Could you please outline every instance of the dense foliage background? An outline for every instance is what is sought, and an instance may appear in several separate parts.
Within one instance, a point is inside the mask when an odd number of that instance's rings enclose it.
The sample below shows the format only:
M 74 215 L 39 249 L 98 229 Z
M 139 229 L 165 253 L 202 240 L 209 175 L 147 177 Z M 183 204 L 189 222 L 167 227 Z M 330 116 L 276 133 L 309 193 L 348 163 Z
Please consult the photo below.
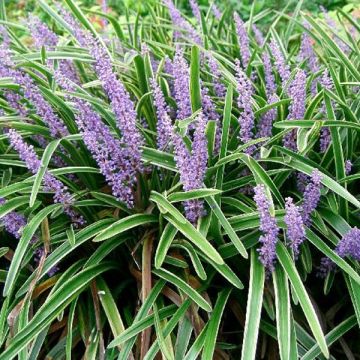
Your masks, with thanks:
M 218 13 L 212 3 L 179 1 L 124 2 L 108 1 L 106 8 L 101 2 L 64 0 L 59 2 L 43 1 L 1 1 L 0 90 L 0 286 L 2 291 L 0 317 L 0 359 L 258 359 L 357 359 L 360 355 L 360 239 L 359 220 L 360 16 L 357 2 L 312 1 L 294 2 L 271 1 L 218 3 Z

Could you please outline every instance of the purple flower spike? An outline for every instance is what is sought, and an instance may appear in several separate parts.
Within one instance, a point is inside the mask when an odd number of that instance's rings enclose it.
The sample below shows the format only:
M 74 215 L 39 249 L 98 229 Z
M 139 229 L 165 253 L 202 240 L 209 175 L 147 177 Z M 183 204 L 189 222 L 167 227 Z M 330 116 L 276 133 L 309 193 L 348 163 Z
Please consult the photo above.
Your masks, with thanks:
M 354 227 L 345 234 L 338 244 L 335 250 L 335 251 L 339 256 L 343 258 L 347 256 L 351 257 L 355 260 L 360 261 L 360 230 L 356 227 Z
M 254 35 L 256 41 L 259 46 L 261 47 L 263 46 L 265 41 L 264 37 L 262 33 L 254 23 L 252 26 L 252 28 Z
M 292 101 L 287 119 L 290 120 L 300 120 L 304 118 L 306 101 L 306 75 L 303 70 L 299 70 L 294 79 L 289 89 L 289 96 L 291 97 Z M 295 128 L 285 135 L 283 142 L 284 146 L 294 151 L 297 149 L 296 139 L 297 133 Z
M 69 94 L 67 98 L 73 102 L 76 110 L 75 120 L 82 136 L 86 146 L 99 166 L 101 172 L 112 189 L 112 193 L 119 201 L 123 201 L 130 209 L 134 204 L 133 193 L 133 188 L 136 178 L 136 174 L 132 165 L 128 150 L 119 139 L 113 137 L 108 127 L 103 123 L 99 114 L 95 112 L 87 101 L 78 98 Z M 74 85 L 59 72 L 54 75 L 57 81 L 66 91 L 70 92 L 74 90 Z
M 266 195 L 265 189 L 264 185 L 257 185 L 254 189 L 255 194 L 254 198 L 260 218 L 260 229 L 263 234 L 259 239 L 259 241 L 262 245 L 258 251 L 260 260 L 268 273 L 271 273 L 274 269 L 276 258 L 276 246 L 278 239 L 279 228 L 278 228 L 275 217 L 270 214 L 270 202 Z
M 257 137 L 271 137 L 272 133 L 273 123 L 276 120 L 277 116 L 277 107 L 274 107 L 266 112 L 262 117 L 259 124 L 258 135 Z M 268 104 L 272 104 L 278 101 L 279 100 L 276 94 L 272 94 L 269 99 Z
M 303 61 L 307 60 L 308 62 L 308 66 L 311 72 L 314 73 L 318 71 L 319 70 L 319 66 L 317 57 L 313 49 L 312 40 L 308 33 L 304 31 L 301 38 L 300 50 L 298 56 L 299 61 Z M 304 26 L 308 29 L 310 28 L 309 24 L 305 22 Z
M 46 191 L 54 192 L 53 198 L 55 203 L 61 203 L 64 207 L 64 212 L 69 215 L 73 222 L 75 226 L 79 226 L 84 224 L 84 219 L 75 212 L 71 207 L 73 202 L 71 194 L 68 192 L 67 188 L 63 183 L 48 172 L 46 172 L 43 179 Z M 36 154 L 32 145 L 26 144 L 22 138 L 14 129 L 9 129 L 8 135 L 10 142 L 12 146 L 18 153 L 21 160 L 24 161 L 28 170 L 34 174 L 37 173 L 41 165 L 41 163 Z
M 25 216 L 14 211 L 13 211 L 2 217 L 4 218 L 0 219 L 3 223 L 5 230 L 12 235 L 17 239 L 21 238 L 23 228 L 26 226 L 27 222 Z M 0 199 L 0 205 L 2 205 L 6 203 L 5 199 L 1 198 Z
M 198 4 L 196 0 L 189 0 L 190 6 L 192 10 L 193 15 L 194 15 L 200 25 L 201 23 L 201 12 Z
M 34 43 L 34 44 L 37 49 L 41 49 L 44 46 L 50 49 L 54 49 L 58 42 L 58 36 L 54 32 L 50 30 L 48 26 L 42 22 L 41 22 L 39 18 L 35 16 L 29 16 L 29 26 Z
M 9 77 L 13 78 L 14 82 L 22 87 L 24 97 L 34 105 L 37 115 L 47 124 L 53 137 L 62 137 L 68 135 L 68 131 L 65 125 L 61 119 L 53 110 L 49 103 L 45 100 L 33 79 L 29 75 L 22 71 L 14 68 L 14 64 L 11 59 L 10 55 L 10 51 L 5 42 L 0 47 L 0 56 L 2 59 L 0 66 L 0 77 Z
M 269 55 L 265 50 L 262 55 L 262 60 L 264 65 L 265 81 L 266 90 L 268 99 L 275 93 L 277 88 L 274 75 L 272 71 L 272 67 L 271 60 Z
M 236 29 L 240 50 L 241 58 L 243 69 L 246 69 L 249 63 L 250 59 L 249 37 L 245 27 L 244 23 L 237 13 L 235 11 L 234 16 L 234 18 Z
M 348 256 L 352 258 L 357 261 L 360 261 L 360 229 L 354 227 L 347 232 L 341 239 L 337 245 L 335 251 L 339 256 L 343 258 Z M 336 264 L 330 259 L 326 257 L 321 259 L 321 263 L 319 269 L 318 276 L 325 279 L 329 272 L 335 270 Z
M 196 44 L 201 45 L 202 41 L 199 35 L 190 23 L 183 18 L 180 12 L 175 6 L 172 0 L 163 0 L 164 5 L 168 8 L 172 22 L 179 30 L 175 31 L 174 34 L 175 39 L 181 38 L 181 34 L 180 29 L 186 32 L 188 35 Z
M 324 153 L 327 149 L 331 142 L 331 135 L 330 130 L 328 127 L 324 127 L 321 129 L 320 144 L 320 152 Z M 327 69 L 325 69 L 322 76 L 320 80 L 320 83 L 323 88 L 324 89 L 328 90 L 332 90 L 333 86 L 333 82 L 331 78 Z M 325 102 L 324 100 L 321 108 L 321 112 L 325 115 L 327 114 L 326 109 Z M 331 102 L 332 106 L 334 105 L 332 101 Z
M 273 57 L 274 57 L 275 65 L 282 81 L 282 86 L 285 90 L 286 84 L 290 76 L 290 70 L 289 65 L 287 65 L 283 55 L 278 44 L 277 43 L 273 38 L 270 43 L 270 47 Z
M 239 60 L 235 61 L 236 68 L 237 86 L 237 90 L 239 94 L 237 102 L 239 109 L 243 109 L 239 117 L 240 131 L 240 140 L 245 144 L 250 141 L 253 137 L 253 132 L 255 117 L 252 108 L 252 91 L 253 93 L 252 85 L 250 81 L 245 74 L 241 68 Z M 254 150 L 252 146 L 247 149 L 248 154 Z
M 118 80 L 116 74 L 113 70 L 111 60 L 106 50 L 89 32 L 86 36 L 89 48 L 90 55 L 94 58 L 95 62 L 94 69 L 99 79 L 102 83 L 105 91 L 110 100 L 112 109 L 115 115 L 117 125 L 121 132 L 123 146 L 125 146 L 127 150 L 129 158 L 128 160 L 133 168 L 134 172 L 141 171 L 142 167 L 141 162 L 141 156 L 140 147 L 143 142 L 141 135 L 137 128 L 137 116 L 134 104 L 130 97 L 130 95 L 125 88 L 121 81 Z
M 304 226 L 299 207 L 294 204 L 292 197 L 286 198 L 286 203 L 285 207 L 286 213 L 284 220 L 287 226 L 287 235 L 290 241 L 290 246 L 293 251 L 295 258 L 297 258 L 299 253 L 299 247 L 305 239 L 305 231 Z
M 205 135 L 206 119 L 202 114 L 199 114 L 196 120 L 196 125 L 191 154 L 188 150 L 182 138 L 178 134 L 174 133 L 173 138 L 176 164 L 180 174 L 180 179 L 183 185 L 185 192 L 203 187 L 203 183 L 207 166 L 208 155 L 206 133 Z M 184 205 L 187 219 L 194 224 L 196 223 L 198 219 L 204 215 L 203 201 L 199 200 L 192 200 L 186 202 Z
M 212 10 L 214 15 L 217 20 L 220 20 L 222 15 L 222 14 L 214 2 L 212 5 Z
M 189 75 L 189 68 L 187 63 L 183 55 L 183 51 L 178 47 L 176 51 L 173 63 L 174 86 L 175 98 L 177 105 L 177 119 L 182 120 L 188 117 L 192 114 L 190 98 Z
M 346 160 L 345 163 L 345 174 L 348 175 L 351 173 L 352 167 L 353 166 L 351 161 L 350 160 Z
M 226 90 L 225 86 L 221 81 L 222 76 L 217 62 L 215 58 L 210 54 L 208 56 L 208 63 L 210 72 L 214 79 L 213 82 L 213 86 L 215 94 L 218 97 L 224 97 L 226 92 Z
M 170 117 L 168 113 L 168 107 L 165 101 L 164 96 L 159 85 L 158 85 L 154 79 L 151 79 L 150 82 L 153 93 L 157 116 L 157 144 L 159 149 L 162 150 L 166 149 L 167 146 L 171 140 L 173 131 L 172 123 Z
M 311 175 L 310 181 L 305 189 L 303 203 L 301 209 L 301 213 L 303 221 L 306 226 L 311 226 L 311 217 L 310 217 L 312 213 L 316 208 L 319 202 L 321 194 L 320 189 L 321 191 L 321 174 L 316 168 Z

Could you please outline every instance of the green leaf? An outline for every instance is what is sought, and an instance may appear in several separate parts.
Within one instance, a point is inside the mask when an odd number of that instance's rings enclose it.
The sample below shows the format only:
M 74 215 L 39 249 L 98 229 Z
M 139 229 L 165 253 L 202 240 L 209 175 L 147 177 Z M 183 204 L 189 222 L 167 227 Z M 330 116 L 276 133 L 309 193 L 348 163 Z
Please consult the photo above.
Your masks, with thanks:
M 190 94 L 192 111 L 195 112 L 202 107 L 201 95 L 200 82 L 200 52 L 198 46 L 194 45 L 191 50 L 190 76 Z
M 169 223 L 168 223 L 164 229 L 162 233 L 156 250 L 155 257 L 155 268 L 160 268 L 166 256 L 168 250 L 177 232 L 177 230 L 174 226 Z
M 120 345 L 126 341 L 131 339 L 139 333 L 146 329 L 154 324 L 154 314 L 143 316 L 141 320 L 135 322 L 128 328 L 119 336 L 109 343 L 108 347 L 111 348 Z M 171 316 L 176 312 L 177 306 L 175 305 L 170 305 L 159 310 L 159 314 L 158 314 L 160 321 Z
M 156 303 L 153 306 L 154 314 L 156 337 L 157 337 L 157 341 L 161 350 L 161 353 L 165 360 L 174 360 L 173 348 L 168 346 L 168 342 L 166 342 L 165 338 L 163 335 L 163 331 L 161 327 L 161 324 L 158 313 L 158 309 Z
M 331 346 L 333 343 L 339 339 L 349 331 L 357 324 L 356 317 L 357 316 L 353 315 L 348 318 L 332 329 L 325 337 L 328 346 Z M 313 346 L 302 356 L 301 360 L 311 360 L 316 358 L 321 354 L 321 350 L 319 346 L 319 344 L 316 344 Z
M 211 196 L 211 197 L 206 198 L 206 200 L 210 206 L 211 210 L 219 221 L 223 228 L 225 232 L 229 237 L 231 241 L 234 245 L 238 251 L 244 258 L 248 258 L 248 255 L 244 246 L 234 230 L 231 225 L 226 218 L 215 199 Z
M 219 329 L 224 309 L 232 289 L 223 289 L 219 294 L 210 319 L 206 333 L 206 337 L 204 345 L 204 349 L 202 355 L 202 360 L 211 360 L 214 358 L 214 354 L 217 336 Z
M 220 190 L 208 188 L 203 188 L 205 189 L 200 189 L 192 190 L 185 192 L 178 192 L 172 193 L 167 197 L 168 201 L 172 203 L 175 202 L 185 201 L 202 198 L 211 196 L 219 194 L 223 191 Z
M 131 215 L 119 220 L 112 224 L 108 227 L 100 232 L 93 240 L 95 242 L 99 242 L 120 234 L 128 230 L 138 226 L 147 224 L 157 222 L 157 216 L 150 214 L 134 214 L 136 215 Z
M 160 269 L 153 270 L 153 273 L 163 279 L 173 284 L 187 295 L 200 307 L 206 311 L 211 311 L 212 309 L 210 304 L 195 290 L 183 280 L 177 276 L 168 271 L 168 270 L 162 268 Z
M 62 204 L 53 204 L 39 211 L 28 223 L 24 228 L 22 235 L 17 246 L 12 260 L 10 266 L 4 287 L 3 294 L 4 296 L 8 296 L 13 287 L 19 272 L 19 269 L 27 248 L 32 238 L 42 221 L 51 213 L 56 210 L 61 208 Z
M 284 270 L 288 276 L 294 290 L 306 317 L 308 323 L 316 340 L 318 343 L 321 350 L 325 357 L 329 357 L 329 350 L 328 350 L 325 338 L 315 311 L 306 290 L 304 285 L 288 252 L 283 244 L 279 243 L 277 247 L 277 253 L 279 261 Z
M 0 206 L 0 219 L 7 215 L 9 213 L 13 211 L 19 207 L 29 202 L 29 197 L 27 196 L 20 196 L 13 199 L 7 200 L 4 204 Z
M 70 228 L 66 230 L 67 237 L 71 246 L 75 245 L 75 235 L 74 230 L 72 224 L 71 224 Z
M 78 298 L 74 298 L 76 299 L 71 303 L 69 311 L 68 319 L 67 324 L 67 328 L 66 345 L 65 350 L 66 356 L 66 360 L 71 360 L 72 349 L 73 345 L 72 341 L 73 339 L 73 325 L 75 313 L 76 306 L 77 304 Z
M 29 206 L 33 207 L 34 204 L 44 176 L 47 170 L 50 161 L 53 154 L 59 145 L 61 140 L 62 139 L 58 139 L 50 142 L 45 149 L 45 150 L 42 157 L 40 167 L 36 175 L 31 192 Z
M 119 311 L 112 294 L 106 283 L 103 278 L 100 276 L 96 278 L 96 283 L 98 291 L 100 301 L 109 324 L 114 337 L 115 338 L 117 337 L 125 331 L 125 328 Z
M 161 207 L 167 210 L 170 214 L 163 215 L 167 220 L 182 233 L 198 248 L 211 259 L 218 264 L 222 264 L 223 260 L 216 250 L 214 248 L 200 232 L 196 230 L 192 224 L 184 218 L 184 217 L 165 197 L 158 193 L 154 191 L 152 191 L 150 199 L 155 202 Z
M 255 359 L 257 346 L 259 328 L 263 297 L 263 292 L 265 276 L 265 271 L 263 266 L 258 259 L 255 249 L 251 249 L 251 255 L 250 278 L 247 303 L 245 327 L 242 347 L 241 360 L 250 360 Z
M 291 318 L 290 299 L 288 281 L 287 277 L 283 270 L 280 266 L 277 266 L 273 274 L 273 280 L 275 292 L 276 320 L 278 341 L 279 345 L 280 355 L 281 360 L 290 360 L 290 354 Z
M 100 274 L 115 267 L 112 263 L 103 263 L 92 267 L 87 268 L 64 282 L 47 300 L 40 308 L 29 322 L 20 332 L 16 334 L 11 343 L 2 354 L 2 360 L 10 360 L 15 356 L 38 334 L 56 318 L 59 313 L 65 309 L 74 298 L 86 288 L 91 280 Z
M 191 301 L 187 298 L 180 306 L 173 316 L 164 327 L 162 334 L 163 338 L 166 338 L 171 335 L 172 332 L 176 326 L 183 317 L 184 320 L 184 316 L 191 304 Z M 160 348 L 158 339 L 156 339 L 146 354 L 144 358 L 144 360 L 151 360 L 155 358 L 157 353 L 159 349 Z M 157 331 L 158 335 L 159 331 Z

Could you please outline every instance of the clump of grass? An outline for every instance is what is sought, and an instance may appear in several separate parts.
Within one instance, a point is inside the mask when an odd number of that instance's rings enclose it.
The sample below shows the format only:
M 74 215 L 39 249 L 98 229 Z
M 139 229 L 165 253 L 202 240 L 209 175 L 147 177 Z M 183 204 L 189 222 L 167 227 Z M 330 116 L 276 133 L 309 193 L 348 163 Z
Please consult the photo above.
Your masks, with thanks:
M 84 10 L 71 0 L 65 0 L 64 7 L 39 1 L 48 24 L 30 17 L 29 27 L 8 22 L 2 8 L 0 83 L 1 257 L 0 262 L 2 290 L 0 318 L 1 359 L 79 359 L 186 359 L 325 358 L 356 358 L 360 352 L 358 341 L 360 317 L 358 154 L 359 150 L 359 54 L 360 24 L 341 10 L 337 14 L 344 27 L 303 14 L 299 5 L 291 15 L 252 9 L 249 21 L 244 22 L 239 14 L 190 3 L 195 17 L 186 18 L 171 0 L 153 5 L 145 17 L 130 13 L 125 24 L 107 13 L 96 12 L 103 20 L 103 31 L 97 31 Z M 33 40 L 24 46 L 23 37 Z M 258 23 L 271 23 L 266 29 Z

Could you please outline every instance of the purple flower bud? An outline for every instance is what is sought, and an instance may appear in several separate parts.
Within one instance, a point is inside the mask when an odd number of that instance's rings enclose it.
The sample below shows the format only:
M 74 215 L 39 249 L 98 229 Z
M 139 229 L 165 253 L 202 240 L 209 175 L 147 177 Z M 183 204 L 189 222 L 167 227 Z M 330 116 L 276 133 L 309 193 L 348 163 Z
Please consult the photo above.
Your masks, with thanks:
M 286 84 L 290 76 L 290 69 L 286 62 L 278 44 L 277 43 L 273 38 L 270 43 L 270 47 L 273 57 L 274 57 L 275 65 L 280 76 L 282 82 L 282 86 L 285 90 Z
M 177 47 L 173 63 L 174 86 L 175 98 L 177 105 L 177 119 L 182 120 L 192 115 L 190 98 L 189 75 L 189 68 L 187 63 L 183 55 L 183 50 Z
M 249 63 L 250 59 L 250 55 L 249 38 L 244 23 L 237 13 L 235 12 L 234 14 L 234 18 L 236 29 L 240 50 L 241 60 L 243 68 L 244 69 L 246 69 Z
M 305 189 L 302 207 L 301 208 L 301 212 L 303 221 L 306 226 L 311 226 L 311 217 L 310 217 L 312 213 L 316 208 L 319 202 L 321 194 L 320 189 L 321 191 L 321 176 L 320 172 L 316 169 L 314 169 L 311 175 L 310 181 L 309 182 Z
M 286 212 L 284 219 L 287 227 L 287 235 L 290 241 L 290 246 L 294 254 L 295 258 L 297 258 L 299 253 L 299 247 L 305 238 L 305 231 L 304 226 L 299 207 L 294 204 L 292 197 L 288 197 L 286 200 L 286 204 L 285 208 Z
M 299 120 L 303 119 L 305 114 L 306 96 L 306 75 L 304 71 L 300 69 L 297 73 L 289 89 L 289 96 L 291 96 L 292 102 L 289 109 L 288 120 Z M 296 152 L 297 146 L 296 141 L 297 133 L 295 128 L 285 135 L 283 142 L 284 146 Z
M 236 65 L 237 89 L 239 95 L 237 101 L 238 106 L 242 111 L 239 117 L 240 131 L 240 140 L 245 144 L 250 141 L 253 137 L 254 120 L 255 120 L 254 114 L 252 108 L 252 92 L 253 94 L 252 84 L 243 71 L 240 66 L 240 63 L 238 59 L 236 59 L 235 64 Z M 250 154 L 254 149 L 253 145 L 246 150 Z
M 158 85 L 154 79 L 151 79 L 150 82 L 153 93 L 157 116 L 157 144 L 159 149 L 162 150 L 166 149 L 167 146 L 171 140 L 173 131 L 172 123 L 170 117 L 168 113 L 168 107 L 165 101 L 164 96 L 159 85 Z
M 345 163 L 345 174 L 348 175 L 351 173 L 352 167 L 352 162 L 350 160 L 346 160 Z
M 275 217 L 270 214 L 270 202 L 266 195 L 265 188 L 263 184 L 257 185 L 254 189 L 255 192 L 254 199 L 255 200 L 260 219 L 260 229 L 263 234 L 259 239 L 259 241 L 262 245 L 259 250 L 259 258 L 268 273 L 273 272 L 276 259 L 276 246 L 278 239 L 279 228 L 278 228 Z

